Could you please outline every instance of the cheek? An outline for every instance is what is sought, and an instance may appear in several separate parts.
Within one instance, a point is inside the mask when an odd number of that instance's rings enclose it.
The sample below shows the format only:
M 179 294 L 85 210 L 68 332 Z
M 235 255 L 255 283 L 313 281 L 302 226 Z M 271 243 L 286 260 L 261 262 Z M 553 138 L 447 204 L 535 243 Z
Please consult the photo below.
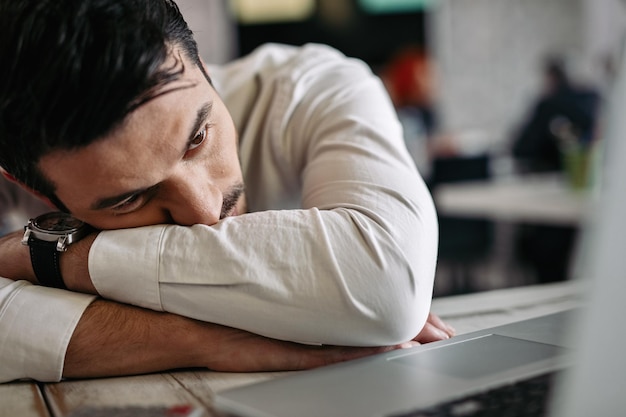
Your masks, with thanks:
M 240 172 L 239 149 L 239 140 L 237 132 L 232 119 L 222 102 L 216 109 L 216 118 L 215 145 L 212 150 L 223 167 L 225 171 L 234 172 Z
M 216 130 L 215 139 L 207 149 L 207 153 L 205 159 L 205 165 L 213 178 L 218 179 L 230 179 L 241 176 L 241 171 L 236 136 L 233 130 Z

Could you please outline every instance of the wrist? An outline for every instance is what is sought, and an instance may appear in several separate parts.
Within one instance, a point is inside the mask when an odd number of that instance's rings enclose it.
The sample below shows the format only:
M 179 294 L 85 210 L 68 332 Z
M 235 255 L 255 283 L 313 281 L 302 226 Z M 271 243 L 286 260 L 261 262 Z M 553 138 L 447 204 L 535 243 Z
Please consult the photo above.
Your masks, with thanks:
M 60 268 L 64 283 L 68 289 L 73 291 L 91 294 L 98 294 L 89 274 L 88 260 L 89 256 L 89 251 L 98 233 L 97 231 L 86 236 L 79 241 L 71 245 L 66 252 L 62 253 L 60 259 Z
M 26 280 L 38 285 L 38 281 L 35 276 L 31 263 L 29 249 L 21 243 L 23 231 L 16 231 L 0 238 L 0 276 L 14 280 Z
M 93 229 L 87 224 L 67 213 L 57 211 L 46 213 L 31 219 L 25 227 L 21 243 L 29 249 L 30 263 L 33 274 L 40 285 L 62 289 L 70 289 L 81 292 L 96 293 L 88 273 L 88 261 L 89 251 L 95 235 L 89 239 L 85 239 Z

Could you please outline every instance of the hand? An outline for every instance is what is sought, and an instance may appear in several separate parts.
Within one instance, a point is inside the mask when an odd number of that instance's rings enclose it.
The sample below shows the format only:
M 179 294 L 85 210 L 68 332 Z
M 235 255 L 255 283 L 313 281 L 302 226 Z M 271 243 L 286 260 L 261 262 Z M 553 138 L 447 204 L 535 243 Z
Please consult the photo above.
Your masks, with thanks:
M 433 313 L 430 312 L 426 323 L 422 330 L 413 340 L 422 343 L 427 343 L 447 339 L 455 335 L 456 332 L 454 328 L 444 322 L 443 320 Z
M 413 342 L 393 346 L 379 347 L 354 347 L 307 345 L 270 339 L 240 330 L 221 327 L 219 340 L 210 347 L 212 352 L 207 355 L 209 360 L 207 367 L 212 370 L 228 372 L 242 372 L 303 370 L 345 361 L 397 349 L 414 346 Z M 205 324 L 209 327 L 216 325 Z
M 320 346 L 305 345 L 266 338 L 240 330 L 227 328 L 221 328 L 220 341 L 215 345 L 223 347 L 217 353 L 213 351 L 209 357 L 208 367 L 213 370 L 239 372 L 262 371 L 295 370 L 307 369 L 358 358 L 397 349 L 411 347 L 421 343 L 425 343 L 447 339 L 455 335 L 455 330 L 435 314 L 430 313 L 423 329 L 412 341 L 400 345 L 381 347 L 354 347 Z M 216 326 L 210 324 L 204 326 Z

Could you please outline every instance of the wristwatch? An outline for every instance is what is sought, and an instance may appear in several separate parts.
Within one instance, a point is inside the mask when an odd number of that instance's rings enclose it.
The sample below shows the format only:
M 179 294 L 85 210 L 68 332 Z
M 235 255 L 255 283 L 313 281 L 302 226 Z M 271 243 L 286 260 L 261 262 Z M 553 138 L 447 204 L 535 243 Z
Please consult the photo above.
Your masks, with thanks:
M 61 212 L 50 212 L 29 220 L 24 232 L 21 244 L 29 246 L 32 266 L 39 283 L 45 286 L 66 289 L 61 273 L 59 261 L 60 253 L 66 251 L 69 245 L 81 239 L 89 233 L 89 228 L 87 224 L 73 217 L 69 214 Z

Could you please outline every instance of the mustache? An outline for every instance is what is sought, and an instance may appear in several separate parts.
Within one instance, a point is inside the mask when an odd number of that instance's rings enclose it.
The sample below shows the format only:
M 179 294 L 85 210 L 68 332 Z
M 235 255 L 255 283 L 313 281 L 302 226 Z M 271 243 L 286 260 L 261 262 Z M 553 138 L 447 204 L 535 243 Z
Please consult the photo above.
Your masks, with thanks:
M 227 217 L 232 210 L 236 205 L 239 200 L 245 191 L 245 187 L 242 182 L 237 184 L 230 188 L 226 194 L 224 195 L 222 207 L 220 215 L 220 219 Z

